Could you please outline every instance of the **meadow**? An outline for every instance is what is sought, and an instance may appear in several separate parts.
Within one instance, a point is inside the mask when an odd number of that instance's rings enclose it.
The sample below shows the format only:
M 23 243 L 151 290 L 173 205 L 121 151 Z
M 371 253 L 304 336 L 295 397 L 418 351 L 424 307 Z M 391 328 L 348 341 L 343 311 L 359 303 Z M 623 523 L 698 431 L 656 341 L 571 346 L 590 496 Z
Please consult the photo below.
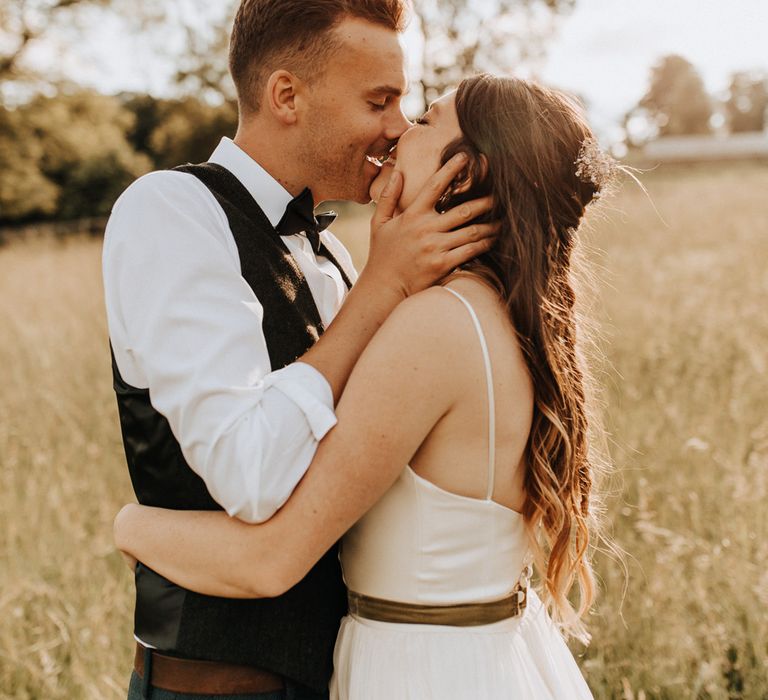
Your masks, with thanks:
M 603 359 L 598 368 L 614 474 L 607 484 L 606 522 L 613 540 L 626 551 L 626 570 L 605 554 L 596 555 L 601 591 L 588 623 L 594 636 L 590 647 L 572 646 L 597 699 L 764 700 L 768 697 L 768 390 L 768 166 L 744 165 L 661 170 L 643 176 L 661 220 L 647 197 L 631 183 L 592 213 L 585 239 L 598 282 L 594 307 Z M 133 654 L 131 576 L 110 541 L 112 517 L 133 496 L 125 466 L 112 390 L 100 275 L 100 240 L 86 237 L 12 241 L 0 249 L 0 698 L 4 700 L 124 698 Z M 362 265 L 366 249 L 365 209 L 356 211 L 334 228 Z

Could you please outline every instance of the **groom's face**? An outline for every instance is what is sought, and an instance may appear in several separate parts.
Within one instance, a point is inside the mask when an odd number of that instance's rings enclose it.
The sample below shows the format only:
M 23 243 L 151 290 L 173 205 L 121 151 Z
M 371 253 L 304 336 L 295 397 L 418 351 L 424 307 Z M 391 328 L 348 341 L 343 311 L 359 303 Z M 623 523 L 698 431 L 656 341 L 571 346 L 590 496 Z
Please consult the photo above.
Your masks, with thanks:
M 334 31 L 342 45 L 329 58 L 322 76 L 313 82 L 309 92 L 302 133 L 302 160 L 312 172 L 311 182 L 316 201 L 340 199 L 366 203 L 370 201 L 369 186 L 380 170 L 369 158 L 385 155 L 410 124 L 401 111 L 401 98 L 407 87 L 403 47 L 396 32 L 360 19 L 345 19 Z

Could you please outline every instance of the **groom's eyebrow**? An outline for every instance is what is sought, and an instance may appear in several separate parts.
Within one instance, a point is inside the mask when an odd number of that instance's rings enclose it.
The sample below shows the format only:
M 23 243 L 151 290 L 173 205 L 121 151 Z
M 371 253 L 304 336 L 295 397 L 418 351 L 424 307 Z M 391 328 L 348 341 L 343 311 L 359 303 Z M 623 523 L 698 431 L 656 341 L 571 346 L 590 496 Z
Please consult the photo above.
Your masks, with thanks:
M 410 89 L 410 85 L 407 86 L 405 90 L 394 86 L 387 85 L 383 85 L 374 88 L 369 91 L 370 95 L 381 96 L 390 95 L 396 97 L 400 97 L 409 93 Z

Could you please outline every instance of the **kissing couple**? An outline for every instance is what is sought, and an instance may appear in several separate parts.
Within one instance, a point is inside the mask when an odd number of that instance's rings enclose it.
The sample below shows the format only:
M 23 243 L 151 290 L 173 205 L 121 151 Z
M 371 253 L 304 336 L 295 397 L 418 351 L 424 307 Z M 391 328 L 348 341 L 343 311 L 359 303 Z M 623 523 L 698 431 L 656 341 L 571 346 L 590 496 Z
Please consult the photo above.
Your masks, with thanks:
M 230 68 L 237 90 L 240 120 L 235 140 L 223 138 L 207 162 L 145 175 L 117 200 L 106 230 L 103 269 L 115 388 L 128 467 L 139 502 L 123 507 L 115 521 L 115 541 L 135 572 L 135 663 L 127 698 L 279 700 L 284 698 L 358 700 L 580 699 L 593 697 L 563 638 L 587 635 L 580 619 L 593 599 L 594 585 L 587 547 L 595 526 L 590 505 L 593 469 L 587 445 L 586 370 L 579 358 L 570 263 L 581 218 L 603 184 L 585 165 L 593 136 L 578 106 L 562 94 L 525 80 L 479 75 L 464 80 L 412 125 L 400 110 L 407 83 L 401 36 L 407 16 L 407 0 L 242 0 L 231 35 Z M 370 229 L 370 255 L 359 277 L 345 248 L 327 229 L 331 216 L 313 214 L 323 200 L 377 201 Z M 576 610 L 567 597 L 574 584 L 581 592 Z M 530 584 L 535 566 L 541 598 Z

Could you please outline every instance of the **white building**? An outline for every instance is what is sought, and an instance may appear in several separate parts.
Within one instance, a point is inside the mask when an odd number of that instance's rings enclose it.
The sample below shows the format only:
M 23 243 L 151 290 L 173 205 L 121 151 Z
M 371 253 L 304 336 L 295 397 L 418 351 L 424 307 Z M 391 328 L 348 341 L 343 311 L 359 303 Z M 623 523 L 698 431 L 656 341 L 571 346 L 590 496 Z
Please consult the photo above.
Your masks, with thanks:
M 729 134 L 697 135 L 659 138 L 645 144 L 635 155 L 644 161 L 651 163 L 682 163 L 689 162 L 751 159 L 760 160 L 768 160 L 768 131 Z

